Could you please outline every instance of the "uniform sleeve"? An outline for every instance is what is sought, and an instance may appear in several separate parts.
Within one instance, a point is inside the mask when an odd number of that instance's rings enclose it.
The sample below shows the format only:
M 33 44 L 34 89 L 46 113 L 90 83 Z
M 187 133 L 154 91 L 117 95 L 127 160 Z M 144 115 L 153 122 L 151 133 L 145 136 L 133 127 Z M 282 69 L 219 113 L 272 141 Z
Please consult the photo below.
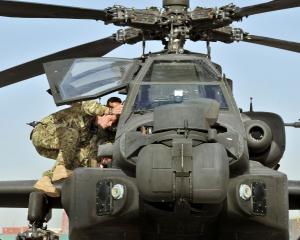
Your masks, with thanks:
M 100 116 L 104 115 L 107 108 L 107 107 L 100 104 L 96 101 L 92 100 L 90 101 L 86 101 L 82 102 L 82 111 L 91 116 L 102 115 Z

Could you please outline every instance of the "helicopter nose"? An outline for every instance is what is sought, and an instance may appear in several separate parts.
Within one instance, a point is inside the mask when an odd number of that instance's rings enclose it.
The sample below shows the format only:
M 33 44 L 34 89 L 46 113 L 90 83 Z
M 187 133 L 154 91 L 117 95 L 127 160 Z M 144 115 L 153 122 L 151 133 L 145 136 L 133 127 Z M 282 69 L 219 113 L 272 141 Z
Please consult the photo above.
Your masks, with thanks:
M 151 202 L 160 202 L 167 201 L 172 202 L 181 197 L 187 199 L 192 203 L 197 204 L 222 204 L 227 194 L 229 175 L 228 157 L 224 146 L 218 143 L 206 143 L 193 147 L 191 139 L 174 139 L 171 147 L 160 144 L 154 144 L 148 145 L 141 150 L 138 156 L 136 171 L 136 175 L 137 183 L 141 198 Z
M 138 159 L 136 162 L 136 175 L 137 183 L 141 198 L 151 202 L 173 202 L 181 198 L 188 199 L 189 203 L 200 204 L 222 204 L 227 194 L 229 175 L 229 168 L 227 152 L 223 144 L 206 142 L 201 144 L 195 145 L 192 138 L 183 137 L 189 129 L 196 130 L 195 134 L 201 136 L 210 132 L 210 127 L 217 121 L 219 112 L 219 103 L 214 100 L 208 99 L 201 99 L 193 101 L 179 104 L 171 104 L 159 106 L 154 108 L 153 117 L 153 135 L 158 134 L 166 139 L 171 139 L 170 144 L 166 145 L 162 142 L 157 142 L 154 144 L 149 144 L 142 148 L 138 155 Z M 177 130 L 177 135 L 169 135 L 171 130 Z

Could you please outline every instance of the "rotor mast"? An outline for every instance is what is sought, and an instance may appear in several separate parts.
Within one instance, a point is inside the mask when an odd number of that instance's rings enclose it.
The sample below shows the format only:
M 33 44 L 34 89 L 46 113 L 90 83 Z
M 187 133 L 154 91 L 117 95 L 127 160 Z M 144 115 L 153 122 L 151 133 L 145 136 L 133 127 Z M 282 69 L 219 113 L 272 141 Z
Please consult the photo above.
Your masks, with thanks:
M 163 7 L 166 8 L 171 6 L 172 7 L 177 7 L 175 6 L 179 7 L 178 6 L 189 8 L 189 0 L 163 0 Z
M 173 52 L 180 53 L 184 51 L 183 48 L 186 39 L 187 33 L 189 30 L 186 25 L 187 21 L 185 21 L 185 16 L 187 15 L 187 11 L 189 7 L 189 0 L 163 0 L 163 7 L 165 10 L 167 15 L 171 16 L 170 30 L 169 28 L 168 40 L 166 46 L 169 52 Z

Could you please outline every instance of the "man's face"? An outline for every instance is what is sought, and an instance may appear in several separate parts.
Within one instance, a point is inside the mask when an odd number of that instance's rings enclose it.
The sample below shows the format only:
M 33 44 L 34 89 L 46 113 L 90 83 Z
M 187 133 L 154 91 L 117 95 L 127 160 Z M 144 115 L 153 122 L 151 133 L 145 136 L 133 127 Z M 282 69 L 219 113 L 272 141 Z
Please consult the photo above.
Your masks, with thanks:
M 97 116 L 96 119 L 96 125 L 102 127 L 104 129 L 106 129 L 112 126 L 113 124 L 117 122 L 117 118 L 118 119 L 116 115 L 104 115 L 102 116 Z
M 112 108 L 116 108 L 116 107 L 121 105 L 121 103 L 117 102 L 109 102 L 108 107 Z

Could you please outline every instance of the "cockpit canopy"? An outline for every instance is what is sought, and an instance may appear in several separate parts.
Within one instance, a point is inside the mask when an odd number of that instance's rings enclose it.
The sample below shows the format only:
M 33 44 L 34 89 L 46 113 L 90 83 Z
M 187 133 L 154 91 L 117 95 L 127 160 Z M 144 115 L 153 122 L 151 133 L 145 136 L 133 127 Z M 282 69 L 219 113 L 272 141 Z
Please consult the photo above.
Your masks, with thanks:
M 56 61 L 44 64 L 45 71 L 53 94 L 54 99 L 57 105 L 60 105 L 71 102 L 95 98 L 116 90 L 125 86 L 131 78 L 137 62 L 137 60 L 116 58 L 84 58 L 82 59 L 72 59 Z
M 44 65 L 54 99 L 57 105 L 96 98 L 109 93 L 126 87 L 131 80 L 135 79 L 134 83 L 138 85 L 138 89 L 130 93 L 131 98 L 135 98 L 130 110 L 137 111 L 153 110 L 156 107 L 162 105 L 196 100 L 200 98 L 212 99 L 217 101 L 220 105 L 220 109 L 228 109 L 228 103 L 226 102 L 220 82 L 220 71 L 210 60 L 205 57 L 192 55 L 164 55 L 159 55 L 149 56 L 144 63 L 139 60 L 115 58 L 94 58 L 72 59 L 62 60 L 48 63 Z M 137 74 L 136 79 L 133 74 Z
M 204 98 L 213 99 L 219 102 L 221 110 L 229 108 L 219 85 L 219 73 L 209 64 L 205 58 L 199 58 L 192 60 L 154 60 L 149 69 L 143 78 L 133 108 L 134 111 L 139 111 L 152 110 L 157 106 L 196 100 L 200 98 Z

